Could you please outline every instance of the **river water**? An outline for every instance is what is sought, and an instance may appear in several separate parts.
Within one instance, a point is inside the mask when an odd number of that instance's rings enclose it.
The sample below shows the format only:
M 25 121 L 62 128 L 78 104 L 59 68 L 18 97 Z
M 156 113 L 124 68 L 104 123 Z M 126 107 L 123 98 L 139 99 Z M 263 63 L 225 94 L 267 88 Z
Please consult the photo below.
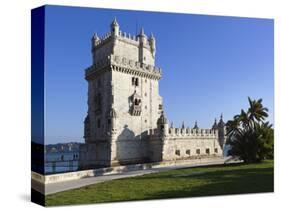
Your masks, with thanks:
M 72 171 L 76 171 L 78 168 L 79 152 L 56 152 L 54 153 L 46 153 L 45 158 L 45 172 L 46 174 L 57 173 L 68 172 Z

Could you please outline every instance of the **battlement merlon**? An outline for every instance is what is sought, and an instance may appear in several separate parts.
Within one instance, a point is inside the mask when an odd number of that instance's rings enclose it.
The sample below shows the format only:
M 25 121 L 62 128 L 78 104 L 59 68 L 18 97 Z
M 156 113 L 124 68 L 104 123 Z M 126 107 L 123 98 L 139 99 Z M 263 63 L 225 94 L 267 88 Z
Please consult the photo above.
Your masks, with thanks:
M 167 133 L 165 133 L 165 136 L 172 137 L 188 137 L 193 136 L 198 138 L 199 137 L 212 137 L 217 138 L 219 133 L 219 130 L 217 129 L 200 129 L 182 128 L 173 128 L 169 127 L 167 131 Z M 149 133 L 151 135 L 159 135 L 161 132 L 161 130 L 159 129 L 151 129 Z
M 218 137 L 218 130 L 216 129 L 199 129 L 181 128 L 169 128 L 168 132 L 169 136 L 185 136 L 190 137 L 188 136 L 203 137 Z
M 151 65 L 155 65 L 156 41 L 152 33 L 148 38 L 145 34 L 143 29 L 143 27 L 138 35 L 132 35 L 129 33 L 122 32 L 119 28 L 119 24 L 115 18 L 111 25 L 111 31 L 105 34 L 104 36 L 100 37 L 95 32 L 92 38 L 92 47 L 93 63 L 97 63 L 96 62 L 111 54 L 126 57 L 133 60 Z
M 85 70 L 85 78 L 86 80 L 91 79 L 96 76 L 103 73 L 105 71 L 117 71 L 142 77 L 151 79 L 158 80 L 162 77 L 162 69 L 158 67 L 143 63 L 141 64 L 140 62 L 131 60 L 124 57 L 113 55 L 108 56 L 108 57 L 96 62 Z

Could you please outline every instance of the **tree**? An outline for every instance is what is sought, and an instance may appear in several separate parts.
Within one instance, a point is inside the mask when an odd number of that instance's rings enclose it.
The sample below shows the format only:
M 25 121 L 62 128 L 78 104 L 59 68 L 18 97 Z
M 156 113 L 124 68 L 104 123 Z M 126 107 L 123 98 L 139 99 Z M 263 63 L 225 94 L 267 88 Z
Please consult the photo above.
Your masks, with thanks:
M 248 163 L 259 162 L 267 158 L 273 159 L 274 139 L 274 131 L 271 124 L 268 122 L 264 122 L 268 115 L 268 109 L 262 106 L 262 99 L 257 100 L 253 100 L 248 96 L 249 107 L 247 111 L 241 110 L 240 114 L 234 116 L 233 120 L 229 120 L 226 125 L 227 135 L 227 139 L 226 143 L 230 145 L 230 149 L 229 154 L 233 156 L 237 156 L 241 159 Z

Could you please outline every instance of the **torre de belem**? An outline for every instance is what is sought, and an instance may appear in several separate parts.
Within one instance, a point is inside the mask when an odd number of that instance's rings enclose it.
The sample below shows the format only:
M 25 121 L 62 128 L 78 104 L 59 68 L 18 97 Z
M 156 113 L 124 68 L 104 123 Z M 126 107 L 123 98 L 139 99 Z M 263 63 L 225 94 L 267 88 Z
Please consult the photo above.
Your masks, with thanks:
M 152 34 L 148 37 L 142 28 L 138 35 L 134 36 L 121 31 L 118 23 L 115 18 L 110 26 L 110 31 L 105 36 L 100 37 L 95 33 L 92 39 L 92 53 L 93 63 L 85 72 L 85 78 L 88 83 L 88 113 L 84 122 L 84 133 L 85 143 L 80 146 L 80 166 L 84 168 L 106 167 L 120 165 L 181 160 L 185 160 L 208 157 L 222 157 L 225 140 L 225 128 L 222 116 L 217 124 L 216 120 L 211 129 L 201 129 L 197 126 L 197 122 L 193 128 L 184 127 L 184 122 L 180 128 L 175 128 L 171 122 L 170 126 L 165 115 L 162 98 L 159 94 L 159 81 L 162 75 L 162 70 L 155 66 L 156 40 Z

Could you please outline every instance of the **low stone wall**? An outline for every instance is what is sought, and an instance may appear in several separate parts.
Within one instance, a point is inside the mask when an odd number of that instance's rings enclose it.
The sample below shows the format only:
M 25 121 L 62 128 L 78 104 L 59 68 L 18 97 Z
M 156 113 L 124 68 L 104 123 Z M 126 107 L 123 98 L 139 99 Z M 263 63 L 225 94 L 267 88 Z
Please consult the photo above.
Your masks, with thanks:
M 179 165 L 189 165 L 193 164 L 198 165 L 202 164 L 203 165 L 208 165 L 208 163 L 212 163 L 217 161 L 223 163 L 224 163 L 224 161 L 222 157 L 215 157 L 211 158 L 207 158 L 184 160 L 166 161 L 154 163 L 140 164 L 130 165 L 124 166 L 120 166 L 104 168 L 94 169 L 90 170 L 80 171 L 64 173 L 48 175 L 42 175 L 35 172 L 32 172 L 32 180 L 34 180 L 37 182 L 45 184 L 55 183 L 67 181 L 71 180 L 75 180 L 83 178 L 90 177 L 108 175 L 121 173 L 130 171 L 143 170 L 147 169 L 165 167 Z

